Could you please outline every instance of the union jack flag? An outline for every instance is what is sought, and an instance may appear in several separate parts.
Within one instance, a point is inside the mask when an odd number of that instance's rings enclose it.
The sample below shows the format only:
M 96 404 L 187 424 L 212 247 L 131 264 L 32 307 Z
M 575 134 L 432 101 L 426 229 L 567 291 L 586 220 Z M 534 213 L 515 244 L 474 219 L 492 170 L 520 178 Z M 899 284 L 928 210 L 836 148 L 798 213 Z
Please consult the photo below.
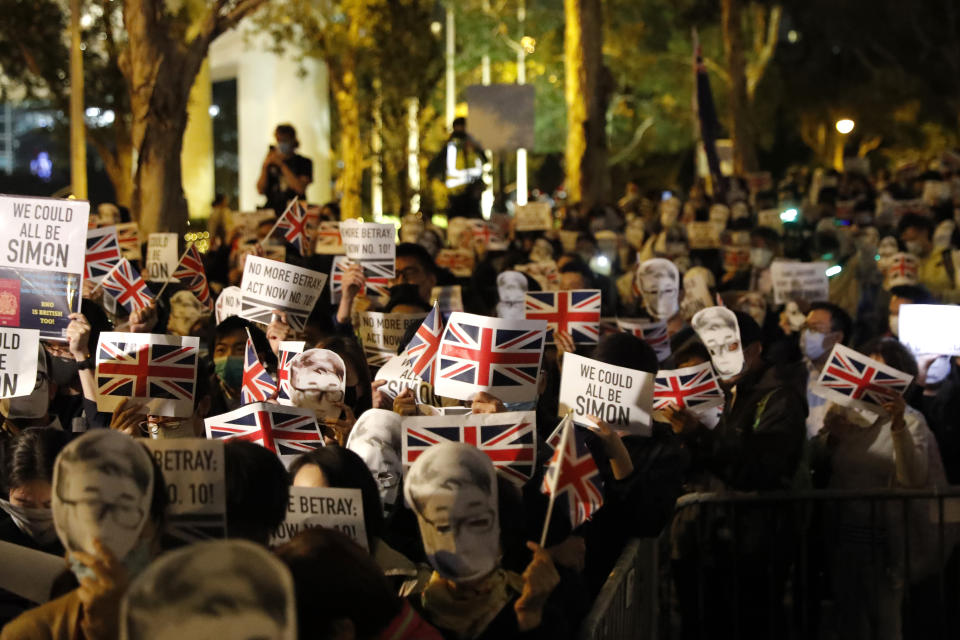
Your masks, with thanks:
M 288 205 L 276 224 L 274 229 L 282 231 L 284 240 L 295 248 L 300 255 L 304 255 L 304 248 L 308 240 L 306 209 L 306 205 L 297 198 L 294 198 Z
M 413 372 L 422 380 L 434 385 L 437 371 L 436 362 L 436 356 L 439 349 L 444 327 L 441 314 L 436 303 L 431 311 L 424 320 L 408 344 L 404 355 Z
M 512 321 L 456 312 L 450 316 L 441 341 L 439 367 L 435 387 L 439 395 L 461 399 L 470 399 L 477 392 L 488 391 L 504 402 L 528 401 L 536 395 L 536 386 L 544 343 L 545 327 L 543 321 Z
M 472 274 L 475 264 L 475 256 L 472 250 L 462 249 L 443 249 L 436 255 L 436 266 L 447 269 L 456 277 L 468 277 Z
M 653 399 L 653 410 L 657 411 L 672 405 L 682 409 L 702 409 L 722 405 L 724 401 L 723 393 L 719 386 L 711 364 L 707 362 L 700 365 L 673 370 L 659 370 L 656 375 Z
M 640 338 L 653 348 L 657 355 L 658 361 L 663 362 L 671 355 L 671 347 L 666 322 L 658 322 L 642 319 L 631 320 L 618 318 L 617 322 L 619 329 Z
M 890 257 L 884 273 L 884 284 L 888 289 L 894 286 L 916 284 L 918 281 L 919 263 L 916 257 L 910 254 L 904 253 L 897 253 Z
M 334 304 L 338 302 L 342 294 L 344 272 L 352 263 L 349 259 L 344 256 L 335 256 L 333 259 L 331 274 L 331 300 Z M 360 288 L 359 295 L 366 295 L 366 286 Z
M 390 282 L 395 276 L 395 261 L 393 258 L 384 260 L 363 260 L 362 262 L 368 295 L 381 296 L 385 296 L 389 295 Z
M 201 256 L 195 244 L 191 244 L 181 259 L 171 276 L 181 281 L 197 298 L 203 305 L 212 310 L 213 304 Z
M 121 258 L 121 254 L 115 225 L 87 230 L 84 278 L 99 283 L 110 271 Z
M 241 400 L 244 405 L 256 402 L 262 402 L 272 397 L 277 391 L 277 386 L 272 377 L 260 362 L 252 340 L 249 335 L 246 344 L 241 394 Z
M 415 417 L 404 420 L 402 453 L 404 465 L 411 465 L 427 448 L 445 441 L 464 442 L 477 448 L 489 457 L 497 470 L 509 480 L 522 484 L 531 478 L 535 470 L 536 458 L 536 424 L 535 411 L 488 414 L 473 414 L 462 416 L 445 416 Z
M 139 228 L 136 222 L 134 222 L 116 224 L 116 230 L 119 244 L 123 257 L 132 260 L 140 260 L 142 256 Z
M 850 348 L 836 344 L 818 379 L 813 391 L 845 406 L 859 406 L 873 409 L 888 401 L 885 392 L 894 392 L 902 395 L 913 380 L 912 376 L 870 358 Z
M 288 456 L 311 451 L 323 446 L 323 440 L 313 411 L 308 409 L 256 402 L 227 413 L 204 420 L 207 438 L 228 440 L 235 439 L 256 443 L 281 456 Z
M 124 307 L 129 312 L 144 308 L 153 300 L 153 295 L 147 285 L 138 272 L 126 258 L 121 258 L 102 280 L 101 285 L 107 293 L 111 295 L 117 303 Z
M 279 362 L 277 372 L 278 401 L 287 405 L 291 404 L 290 395 L 290 389 L 289 370 L 290 362 L 295 356 L 303 351 L 306 343 L 302 341 L 285 341 L 280 343 L 279 356 Z
M 597 465 L 584 440 L 582 433 L 575 428 L 572 420 L 565 418 L 565 426 L 561 426 L 560 440 L 547 466 L 541 488 L 542 492 L 551 496 L 551 500 L 566 499 L 571 526 L 576 527 L 590 519 L 603 504 L 603 484 Z
M 98 392 L 98 409 L 105 411 L 113 410 L 125 398 L 155 399 L 172 401 L 171 406 L 187 409 L 186 415 L 191 415 L 193 408 L 199 342 L 198 338 L 106 332 L 99 337 L 96 372 Z M 173 411 L 179 415 L 183 411 Z
M 601 292 L 597 290 L 571 290 L 573 291 L 542 292 L 527 292 L 525 302 L 525 315 L 526 319 L 543 320 L 547 321 L 547 344 L 554 343 L 553 332 L 556 330 L 568 333 L 572 336 L 575 343 L 597 344 L 599 337 L 599 327 L 601 311 Z

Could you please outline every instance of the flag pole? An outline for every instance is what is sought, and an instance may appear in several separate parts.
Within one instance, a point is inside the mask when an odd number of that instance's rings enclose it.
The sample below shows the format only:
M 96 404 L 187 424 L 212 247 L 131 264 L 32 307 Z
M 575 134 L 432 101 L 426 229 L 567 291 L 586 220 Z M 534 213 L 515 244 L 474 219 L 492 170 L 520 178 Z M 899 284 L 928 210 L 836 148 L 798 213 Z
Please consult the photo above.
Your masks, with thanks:
M 556 497 L 556 488 L 559 472 L 553 475 L 553 482 L 547 481 L 548 487 L 550 490 L 550 496 L 547 510 L 539 546 L 543 548 L 546 542 L 548 532 Z M 562 459 L 565 454 L 570 431 L 570 422 L 572 414 L 571 409 L 563 419 L 561 440 L 555 455 L 562 467 Z
M 190 249 L 196 242 L 191 241 L 183 253 L 180 257 L 175 268 L 174 273 L 176 272 L 183 260 L 186 256 Z M 164 283 L 160 291 L 156 294 L 156 298 L 160 298 L 170 281 L 168 280 L 164 282 Z

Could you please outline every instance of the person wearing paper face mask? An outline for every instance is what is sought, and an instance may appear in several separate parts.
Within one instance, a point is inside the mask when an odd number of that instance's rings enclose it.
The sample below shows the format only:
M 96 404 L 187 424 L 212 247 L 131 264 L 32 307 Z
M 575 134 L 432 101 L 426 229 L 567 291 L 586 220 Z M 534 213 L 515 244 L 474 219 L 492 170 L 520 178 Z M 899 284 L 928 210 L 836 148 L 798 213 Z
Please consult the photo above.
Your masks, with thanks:
M 279 124 L 275 131 L 276 145 L 271 147 L 264 160 L 257 186 L 258 192 L 266 197 L 266 208 L 272 209 L 278 217 L 294 197 L 304 198 L 307 186 L 313 181 L 313 164 L 311 160 L 295 152 L 299 144 L 295 128 L 289 124 Z
M 813 437 L 820 431 L 827 408 L 827 401 L 812 391 L 835 344 L 846 345 L 851 335 L 853 325 L 850 316 L 838 306 L 827 302 L 817 302 L 811 304 L 800 338 L 800 346 L 808 374 L 806 395 L 809 412 L 806 422 L 808 436 Z
M 81 585 L 61 597 L 26 612 L 4 627 L 0 640 L 27 638 L 85 638 L 89 640 L 116 638 L 120 601 L 131 579 L 141 572 L 160 551 L 160 536 L 166 504 L 166 487 L 161 473 L 146 449 L 129 437 L 114 431 L 97 429 L 74 440 L 56 457 L 52 487 L 52 511 L 57 534 L 66 549 L 71 569 Z
M 679 274 L 677 268 L 671 261 L 661 258 L 654 258 L 643 263 L 637 268 L 636 277 L 646 310 L 655 320 L 667 320 L 677 313 L 679 306 Z
M 3 465 L 3 496 L 0 500 L 0 540 L 59 556 L 65 551 L 56 535 L 51 507 L 53 464 L 58 453 L 67 443 L 67 434 L 61 430 L 49 428 L 32 428 L 24 431 L 10 440 L 6 445 L 6 453 Z M 0 589 L 0 627 L 19 614 L 34 606 L 34 604 L 4 589 Z
M 903 511 L 890 505 L 874 510 L 868 502 L 853 501 L 836 507 L 825 520 L 833 524 L 826 534 L 830 540 L 832 576 L 841 637 L 900 637 L 902 604 L 904 599 L 905 575 L 916 581 L 936 574 L 940 565 L 936 530 L 921 523 L 927 519 L 927 509 Z M 947 483 L 937 443 L 922 414 L 906 404 L 902 395 L 890 392 L 885 401 L 873 412 L 831 404 L 824 419 L 824 428 L 816 443 L 829 455 L 831 471 L 828 489 L 856 491 L 893 488 L 904 489 L 929 489 L 945 487 Z M 859 349 L 871 358 L 912 376 L 919 373 L 914 358 L 903 345 L 891 338 L 877 338 Z M 884 559 L 879 565 L 869 560 L 879 547 L 861 534 L 865 531 L 881 532 L 889 541 L 883 548 Z M 870 584 L 870 597 L 857 593 L 855 585 Z M 912 521 L 909 534 L 903 529 L 907 517 Z M 907 551 L 910 565 L 907 572 Z
M 435 571 L 419 597 L 424 617 L 439 629 L 452 637 L 471 638 L 508 638 L 537 628 L 546 637 L 553 637 L 550 627 L 565 624 L 559 611 L 547 612 L 548 598 L 559 583 L 559 577 L 548 553 L 532 542 L 527 545 L 535 554 L 522 577 L 499 567 L 499 521 L 496 474 L 489 457 L 466 443 L 445 442 L 429 448 L 413 463 L 405 479 L 404 494 L 406 501 L 417 516 L 426 554 Z

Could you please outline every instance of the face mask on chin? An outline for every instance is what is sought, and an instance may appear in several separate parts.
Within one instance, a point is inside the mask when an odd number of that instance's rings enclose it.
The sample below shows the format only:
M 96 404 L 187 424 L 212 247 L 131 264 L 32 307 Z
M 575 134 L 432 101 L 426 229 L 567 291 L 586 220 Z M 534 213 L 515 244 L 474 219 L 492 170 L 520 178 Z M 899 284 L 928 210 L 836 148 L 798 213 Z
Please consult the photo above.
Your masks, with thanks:
M 31 508 L 15 505 L 7 500 L 0 499 L 0 508 L 10 516 L 17 528 L 41 545 L 47 545 L 53 543 L 57 538 L 53 519 L 52 508 Z

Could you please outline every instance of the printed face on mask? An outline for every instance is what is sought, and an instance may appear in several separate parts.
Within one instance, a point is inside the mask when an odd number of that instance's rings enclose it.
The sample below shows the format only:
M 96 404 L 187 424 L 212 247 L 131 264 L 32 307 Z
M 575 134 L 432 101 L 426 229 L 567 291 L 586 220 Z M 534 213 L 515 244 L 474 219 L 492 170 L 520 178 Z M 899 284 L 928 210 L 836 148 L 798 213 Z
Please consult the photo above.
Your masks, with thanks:
M 523 302 L 528 289 L 528 283 L 526 277 L 521 273 L 514 271 L 507 271 L 500 273 L 497 277 L 497 285 L 500 302 Z
M 763 326 L 766 318 L 767 308 L 767 303 L 763 294 L 756 292 L 750 292 L 740 297 L 737 301 L 737 309 L 748 314 L 756 321 L 759 326 Z
M 389 410 L 371 409 L 363 413 L 358 419 L 350 433 L 345 447 L 358 454 L 364 461 L 377 483 L 382 503 L 385 508 L 389 508 L 396 503 L 398 495 L 402 470 L 402 463 L 400 455 L 402 426 L 399 415 Z
M 341 412 L 339 405 L 344 399 L 346 372 L 344 362 L 337 353 L 323 349 L 310 349 L 295 356 L 290 362 L 290 399 L 294 406 L 309 408 L 313 409 L 319 418 L 337 418 Z
M 710 307 L 699 312 L 693 317 L 692 326 L 710 353 L 711 359 L 721 379 L 728 380 L 741 373 L 744 365 L 744 356 L 742 348 L 738 321 L 735 314 L 725 307 Z
M 800 331 L 804 326 L 806 321 L 806 317 L 796 301 L 792 300 L 786 303 L 784 311 L 787 321 L 792 331 Z
M 645 307 L 652 317 L 659 320 L 669 319 L 678 311 L 679 280 L 679 273 L 676 266 L 670 261 L 662 258 L 655 258 L 646 261 L 639 266 L 636 274 Z
M 153 466 L 145 448 L 128 436 L 115 431 L 98 430 L 89 432 L 71 442 L 58 456 L 54 471 L 52 508 L 58 535 L 68 550 L 95 553 L 93 541 L 98 539 L 119 558 L 123 558 L 135 545 L 147 520 L 153 492 Z
M 553 247 L 550 242 L 543 238 L 537 238 L 534 243 L 529 255 L 531 261 L 539 263 L 552 261 L 554 258 L 554 254 Z
M 456 582 L 471 582 L 483 578 L 496 568 L 499 554 L 499 529 L 495 473 L 489 458 L 474 447 L 463 443 L 447 442 L 430 448 L 419 457 L 410 468 L 405 484 L 405 498 L 417 515 L 421 535 L 429 562 L 441 577 Z

